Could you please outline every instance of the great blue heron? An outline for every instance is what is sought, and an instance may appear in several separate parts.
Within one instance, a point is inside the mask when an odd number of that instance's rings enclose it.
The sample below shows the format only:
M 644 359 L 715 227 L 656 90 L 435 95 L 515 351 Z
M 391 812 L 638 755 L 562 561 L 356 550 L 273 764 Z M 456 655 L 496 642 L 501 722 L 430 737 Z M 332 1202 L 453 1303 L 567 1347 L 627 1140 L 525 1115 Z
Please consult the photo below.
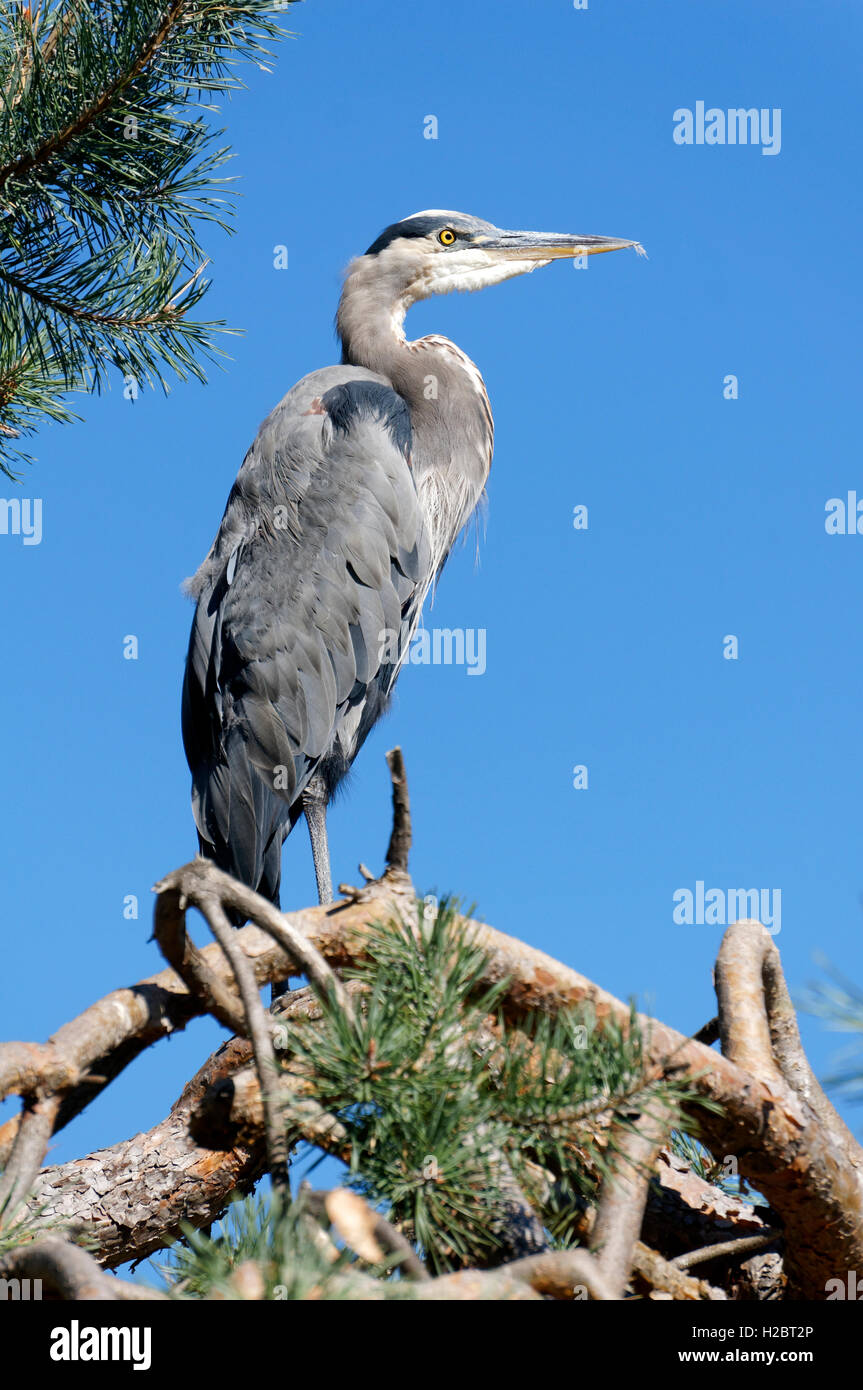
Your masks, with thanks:
M 422 211 L 388 227 L 348 269 L 335 322 L 342 347 L 341 364 L 311 373 L 294 386 L 263 423 L 233 486 L 215 542 L 189 587 L 197 602 L 183 686 L 183 738 L 193 780 L 193 808 L 202 853 L 278 905 L 283 840 L 304 811 L 308 822 L 320 901 L 333 900 L 325 820 L 327 803 L 385 708 L 420 618 L 423 601 L 483 492 L 492 459 L 493 419 L 483 380 L 475 364 L 446 337 L 431 335 L 410 343 L 401 327 L 408 307 L 431 294 L 483 288 L 565 257 L 574 258 L 638 245 L 635 241 L 507 230 L 462 213 Z

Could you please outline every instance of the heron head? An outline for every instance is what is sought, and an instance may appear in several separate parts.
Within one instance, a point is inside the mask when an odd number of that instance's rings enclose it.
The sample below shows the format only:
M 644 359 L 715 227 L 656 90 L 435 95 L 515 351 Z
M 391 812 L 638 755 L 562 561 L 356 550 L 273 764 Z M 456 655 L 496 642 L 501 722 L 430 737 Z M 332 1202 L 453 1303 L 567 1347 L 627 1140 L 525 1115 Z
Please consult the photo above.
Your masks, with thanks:
M 597 236 L 503 230 L 490 223 L 462 213 L 440 210 L 425 210 L 389 226 L 368 249 L 359 263 L 388 286 L 394 302 L 406 307 L 417 300 L 452 291 L 472 291 L 533 270 L 558 258 L 576 258 L 629 247 L 643 255 L 639 242 Z

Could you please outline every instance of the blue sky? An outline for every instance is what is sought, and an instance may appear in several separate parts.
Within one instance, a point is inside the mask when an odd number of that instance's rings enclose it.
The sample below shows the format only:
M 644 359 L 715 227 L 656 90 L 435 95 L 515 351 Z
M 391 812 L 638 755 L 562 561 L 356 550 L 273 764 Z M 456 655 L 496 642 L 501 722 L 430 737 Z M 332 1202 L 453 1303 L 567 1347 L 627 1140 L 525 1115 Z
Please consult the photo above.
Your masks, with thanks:
M 566 0 L 529 7 L 497 0 L 427 6 L 311 0 L 294 8 L 273 75 L 255 71 L 224 113 L 241 188 L 236 237 L 211 236 L 213 284 L 205 310 L 240 329 L 224 373 L 129 403 L 120 390 L 83 403 L 86 424 L 42 431 L 20 493 L 43 501 L 42 544 L 0 535 L 6 678 L 1 684 L 5 957 L 0 987 L 4 1036 L 41 1039 L 103 993 L 161 968 L 151 934 L 151 883 L 195 851 L 178 703 L 191 609 L 178 588 L 207 552 L 236 472 L 261 420 L 299 376 L 338 358 L 332 326 L 343 266 L 390 222 L 426 206 L 460 209 L 506 225 L 640 238 L 650 257 L 600 256 L 584 271 L 562 263 L 474 296 L 431 300 L 410 312 L 408 333 L 446 332 L 481 366 L 496 416 L 496 452 L 480 534 L 452 554 L 426 625 L 486 631 L 487 670 L 413 665 L 403 673 L 391 715 L 369 740 L 329 824 L 336 880 L 355 879 L 358 859 L 380 867 L 390 825 L 385 749 L 402 744 L 414 809 L 413 875 L 419 890 L 460 893 L 489 923 L 539 946 L 687 1032 L 713 1015 L 711 971 L 722 927 L 673 922 L 675 890 L 753 888 L 781 891 L 780 952 L 793 991 L 815 976 L 815 948 L 861 981 L 861 536 L 825 534 L 825 503 L 863 486 L 858 447 L 860 242 L 859 9 L 840 0 L 729 0 L 721 6 L 594 0 L 581 12 Z M 53 1159 L 71 1158 L 155 1124 L 222 1033 L 203 1020 L 148 1054 L 57 1139 Z M 703 100 L 708 107 L 781 109 L 781 149 L 675 144 L 673 113 Z M 298 833 L 285 847 L 283 905 L 315 900 L 308 841 Z M 816 1069 L 825 1072 L 840 1040 L 804 1017 L 802 1032 Z M 573 507 L 588 506 L 588 530 L 573 529 Z M 123 660 L 126 635 L 139 638 L 138 661 Z M 587 765 L 588 789 L 573 789 L 574 766 Z M 127 894 L 139 896 L 139 919 L 122 915 Z M 725 636 L 738 637 L 738 660 L 723 658 Z M 288 270 L 274 269 L 274 247 L 288 247 Z M 727 375 L 738 377 L 739 399 L 723 397 Z M 437 116 L 438 139 L 423 138 L 426 116 Z

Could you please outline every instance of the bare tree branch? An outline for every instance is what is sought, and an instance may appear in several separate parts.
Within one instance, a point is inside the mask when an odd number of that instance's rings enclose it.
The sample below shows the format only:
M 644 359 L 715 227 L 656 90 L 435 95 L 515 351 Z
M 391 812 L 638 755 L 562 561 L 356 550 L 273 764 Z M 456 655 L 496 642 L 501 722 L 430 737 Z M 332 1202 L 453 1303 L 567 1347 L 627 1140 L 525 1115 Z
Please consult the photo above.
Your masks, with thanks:
M 25 1098 L 19 1125 L 8 1162 L 0 1178 L 0 1225 L 7 1225 L 28 1195 L 43 1162 L 52 1133 L 60 1101 L 59 1094 L 39 1099 Z
M 48 1237 L 18 1247 L 0 1259 L 0 1280 L 21 1279 L 40 1280 L 46 1292 L 64 1301 L 92 1301 L 161 1300 L 168 1297 L 154 1289 L 126 1282 L 104 1273 L 92 1256 L 82 1248 L 55 1237 Z
M 728 927 L 719 951 L 715 973 L 724 1053 L 754 1074 L 769 1080 L 779 1076 L 818 1116 L 822 1124 L 841 1143 L 856 1142 L 815 1078 L 803 1049 L 796 1017 L 782 970 L 780 955 L 771 936 L 759 922 L 742 920 Z
M 675 1263 L 667 1261 L 657 1252 L 640 1241 L 635 1244 L 632 1256 L 632 1270 L 637 1291 L 640 1282 L 648 1286 L 650 1297 L 665 1297 L 678 1301 L 727 1301 L 727 1294 L 704 1280 L 693 1278 Z
M 309 933 L 295 922 L 305 914 L 283 914 L 263 897 L 230 877 L 204 858 L 198 858 L 163 878 L 155 887 L 157 894 L 157 923 L 163 915 L 171 922 L 171 933 L 179 933 L 174 918 L 185 913 L 188 905 L 198 906 L 204 912 L 203 904 L 215 902 L 243 913 L 282 948 L 287 959 L 281 964 L 282 973 L 305 974 L 311 984 L 325 1001 L 332 995 L 346 1016 L 351 1017 L 350 1001 L 341 982 L 315 944 Z M 211 968 L 208 972 L 208 983 L 218 977 Z M 208 962 L 201 951 L 199 955 L 205 970 Z M 317 912 L 333 910 L 327 904 Z M 236 939 L 243 941 L 241 933 L 235 933 Z M 157 924 L 157 938 L 161 940 Z M 241 1026 L 231 1031 L 241 1031 Z
M 186 895 L 180 886 L 166 880 L 164 885 L 156 885 L 160 889 L 154 913 L 154 937 L 162 953 L 200 1004 L 202 1012 L 209 1012 L 232 1033 L 243 1035 L 247 1028 L 241 1000 L 237 998 L 236 977 L 226 980 L 213 968 L 188 935 L 185 922 Z M 184 870 L 174 876 L 182 881 Z
M 288 1149 L 281 1109 L 275 1097 L 278 1069 L 270 1030 L 277 1026 L 272 1018 L 265 1015 L 251 965 L 237 942 L 235 933 L 217 897 L 207 894 L 201 897 L 200 906 L 234 974 L 245 1011 L 245 1025 L 242 1030 L 251 1040 L 263 1105 L 268 1167 L 275 1188 L 284 1189 L 288 1184 Z
M 716 1156 L 737 1155 L 740 1172 L 765 1194 L 783 1228 L 790 1293 L 818 1299 L 837 1269 L 863 1268 L 863 1152 L 821 1095 L 799 1045 L 775 946 L 760 926 L 743 923 L 729 928 L 716 971 L 723 1055 L 655 1020 L 638 1016 L 648 1065 L 689 1077 L 695 1091 L 715 1109 L 693 1108 L 693 1119 Z M 117 1257 L 116 1226 L 133 1233 L 121 1258 L 158 1247 L 184 1216 L 203 1225 L 234 1186 L 249 1187 L 261 1171 L 264 1115 L 260 1086 L 254 1074 L 233 1066 L 204 1094 L 202 1085 L 184 1097 L 165 1125 L 123 1146 L 44 1176 L 59 1208 L 94 1211 L 106 1263 Z M 352 892 L 348 901 L 283 915 L 199 860 L 163 880 L 161 890 L 175 916 L 200 892 L 266 921 L 266 930 L 253 925 L 231 934 L 230 944 L 248 963 L 245 990 L 284 978 L 290 969 L 305 968 L 320 994 L 350 1009 L 350 993 L 331 973 L 364 959 L 370 935 L 387 919 L 400 918 L 416 927 L 416 898 L 404 868 L 410 826 L 402 764 L 393 754 L 394 816 L 399 828 L 384 877 Z M 198 952 L 199 974 L 210 986 L 206 1000 L 194 997 L 171 969 L 129 990 L 115 991 L 65 1027 L 46 1045 L 11 1043 L 0 1049 L 0 1094 L 23 1093 L 34 1106 L 44 1097 L 61 1098 L 55 1129 L 83 1106 L 144 1047 L 201 1012 L 225 1008 L 233 1026 L 241 1023 L 233 971 L 218 944 Z M 502 984 L 502 1006 L 512 1021 L 532 1011 L 591 1004 L 598 1024 L 629 1028 L 630 1008 L 587 979 L 541 952 L 480 923 L 463 922 L 466 933 L 487 959 L 482 985 Z M 259 1107 L 247 1141 L 239 1138 L 218 1155 L 196 1147 L 188 1129 L 233 1114 L 245 1086 L 245 1108 Z M 338 1123 L 314 1106 L 289 1073 L 279 1081 L 279 1093 L 291 1093 L 287 1115 L 296 1133 L 316 1134 L 314 1142 L 339 1146 Z M 161 1144 L 160 1153 L 174 1155 L 144 1199 L 140 1183 L 152 1162 L 136 1145 Z M 119 1183 L 132 1203 L 131 1213 L 116 1190 L 84 1195 L 88 1171 L 101 1182 Z M 13 1120 L 0 1130 L 0 1150 L 8 1154 L 19 1126 Z M 173 926 L 178 966 L 187 969 L 186 937 Z M 620 1248 L 632 1248 L 634 1219 L 617 1229 Z M 36 1120 L 31 1134 L 22 1133 L 22 1153 L 36 1151 Z M 620 1288 L 620 1261 L 615 1257 L 613 1282 Z M 41 1118 L 39 1144 L 48 1126 Z
M 685 1269 L 723 1257 L 754 1253 L 774 1244 L 781 1236 L 781 1231 L 768 1231 L 758 1235 L 745 1237 L 734 1240 L 722 1241 L 686 1253 L 676 1258 L 673 1262 L 678 1269 Z
M 800 1268 L 794 1270 L 795 1286 L 807 1297 L 822 1297 L 825 1284 L 837 1268 L 863 1268 L 863 1170 L 859 1145 L 840 1142 L 779 1076 L 764 1082 L 715 1051 L 694 1042 L 657 1021 L 641 1017 L 649 1058 L 657 1064 L 673 1063 L 692 1077 L 694 1088 L 722 1108 L 722 1114 L 701 1113 L 699 1119 L 706 1141 L 718 1156 L 738 1154 L 740 1170 L 767 1196 L 784 1225 L 788 1249 L 800 1252 Z M 535 1008 L 550 1010 L 586 1002 L 593 1004 L 600 1024 L 606 1017 L 627 1028 L 629 1007 L 576 972 L 531 947 L 479 923 L 467 923 L 474 942 L 487 954 L 486 983 L 506 982 L 505 1006 L 513 1017 Z M 368 932 L 389 913 L 400 911 L 406 891 L 384 880 L 361 901 L 290 914 L 291 923 L 305 934 L 335 969 L 362 958 Z M 118 991 L 126 1006 L 122 1012 L 96 1006 L 79 1020 L 77 1062 L 93 1066 L 104 1047 L 93 1022 L 105 1017 L 117 1043 L 128 1040 L 118 1022 L 124 1017 L 127 1033 L 153 1024 L 135 991 Z M 260 983 L 285 977 L 284 954 L 254 926 L 236 933 Z M 202 1007 L 188 996 L 171 971 L 157 978 L 160 1002 L 183 994 L 174 1011 L 188 1018 Z M 13 1044 L 12 1073 L 25 1060 L 32 1077 L 34 1055 Z M 48 1059 L 55 1075 L 69 1075 L 69 1060 L 59 1050 Z M 228 974 L 216 945 L 202 951 L 210 968 Z M 137 1008 L 130 1019 L 130 1002 Z
M 412 828 L 407 780 L 401 748 L 396 747 L 387 753 L 386 757 L 391 776 L 393 809 L 393 826 L 390 840 L 386 855 L 386 868 L 407 874 L 409 854 L 412 842 Z
M 506 1264 L 489 1271 L 467 1270 L 441 1276 L 429 1282 L 415 1286 L 415 1296 L 423 1300 L 444 1301 L 478 1300 L 517 1301 L 547 1298 L 558 1300 L 571 1300 L 584 1294 L 593 1300 L 605 1301 L 614 1297 L 592 1256 L 585 1251 L 584 1250 L 548 1251 Z
M 613 1299 L 623 1299 L 631 1272 L 633 1251 L 641 1233 L 650 1179 L 660 1150 L 671 1126 L 671 1118 L 654 1110 L 646 1110 L 625 1124 L 618 1120 L 612 1128 L 609 1147 L 613 1165 L 611 1172 L 603 1179 L 590 1248 Z

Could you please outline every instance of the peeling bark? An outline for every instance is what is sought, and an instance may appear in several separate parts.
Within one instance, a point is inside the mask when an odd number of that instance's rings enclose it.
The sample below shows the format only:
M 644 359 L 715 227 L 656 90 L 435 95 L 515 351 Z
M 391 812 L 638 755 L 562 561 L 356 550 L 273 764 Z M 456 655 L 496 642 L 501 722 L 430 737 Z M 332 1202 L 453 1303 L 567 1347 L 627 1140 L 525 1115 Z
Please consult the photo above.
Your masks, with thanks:
M 687 1075 L 701 1096 L 719 1104 L 722 1114 L 692 1111 L 706 1142 L 717 1156 L 737 1155 L 740 1172 L 765 1194 L 784 1231 L 784 1269 L 790 1297 L 823 1298 L 827 1281 L 863 1267 L 863 1152 L 821 1092 L 802 1051 L 775 944 L 759 923 L 738 923 L 728 929 L 717 963 L 716 978 L 723 1055 L 649 1017 L 640 1017 L 648 1061 L 668 1074 Z M 38 1191 L 52 1214 L 92 1225 L 104 1265 L 141 1257 L 161 1247 L 183 1219 L 200 1226 L 214 1219 L 234 1189 L 248 1190 L 263 1170 L 263 1110 L 248 1044 L 234 1039 L 209 1060 L 163 1123 L 144 1135 L 42 1174 Z M 115 991 L 59 1030 L 47 1044 L 9 1043 L 0 1048 L 0 1094 L 21 1093 L 27 1114 L 38 1114 L 18 1146 L 32 1167 L 32 1144 L 43 1141 L 44 1102 L 60 1101 L 54 1132 L 79 1111 L 143 1049 L 211 1007 L 206 992 L 193 996 L 171 968 L 130 989 Z M 535 1009 L 553 1011 L 583 1002 L 592 1004 L 600 1027 L 606 1019 L 627 1027 L 630 1008 L 586 978 L 541 952 L 480 923 L 467 923 L 474 940 L 487 956 L 486 984 L 506 981 L 505 1007 L 514 1020 Z M 395 914 L 415 921 L 415 897 L 405 867 L 404 826 L 386 874 L 341 902 L 281 916 L 295 943 L 298 934 L 307 942 L 306 960 L 322 957 L 326 973 L 362 959 L 370 928 Z M 303 950 L 288 951 L 267 932 L 251 924 L 233 935 L 232 944 L 250 962 L 246 987 L 284 979 Z M 233 1021 L 242 1012 L 233 973 L 218 944 L 203 948 L 197 955 Z M 294 1097 L 297 1131 L 317 1135 L 316 1142 L 338 1142 L 329 1118 Z M 236 1122 L 236 1136 L 222 1149 L 210 1149 L 191 1133 L 203 1124 L 209 1110 L 209 1126 Z M 0 1155 L 9 1156 L 20 1125 L 14 1119 L 0 1129 Z M 619 1270 L 614 1281 L 599 1277 L 597 1297 L 619 1286 Z M 775 1257 L 762 1255 L 760 1269 L 775 1269 Z M 311 1008 L 306 991 L 295 1007 Z M 187 870 L 200 875 L 198 861 Z

